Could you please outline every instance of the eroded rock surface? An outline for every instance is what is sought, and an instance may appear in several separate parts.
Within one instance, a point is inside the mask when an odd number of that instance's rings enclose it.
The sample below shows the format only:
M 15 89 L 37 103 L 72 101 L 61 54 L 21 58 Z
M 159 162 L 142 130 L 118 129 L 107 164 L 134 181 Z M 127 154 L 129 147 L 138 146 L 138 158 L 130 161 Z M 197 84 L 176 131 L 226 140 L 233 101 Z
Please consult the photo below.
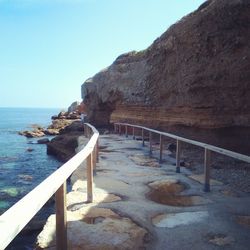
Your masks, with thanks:
M 140 249 L 143 245 L 143 240 L 146 234 L 146 230 L 138 226 L 129 219 L 125 217 L 121 217 L 110 209 L 86 207 L 73 212 L 67 211 L 68 223 L 68 247 L 73 250 L 80 249 L 89 249 L 93 250 L 106 249 L 112 250 L 119 249 Z M 55 249 L 55 217 L 53 214 L 48 220 L 42 232 L 38 237 L 38 246 L 43 249 L 49 247 L 49 249 Z
M 151 190 L 147 195 L 150 199 L 156 202 L 172 206 L 189 206 L 206 204 L 210 202 L 209 200 L 197 195 L 182 195 L 181 192 L 188 188 L 187 187 L 187 186 L 179 181 L 175 179 L 168 179 L 164 180 L 156 181 L 148 184 L 151 188 Z
M 123 121 L 154 127 L 164 127 L 179 124 L 207 128 L 215 128 L 235 126 L 250 126 L 250 104 L 249 100 L 250 92 L 250 54 L 249 50 L 250 30 L 250 4 L 248 0 L 233 0 L 229 1 L 223 0 L 212 0 L 204 3 L 201 7 L 172 26 L 147 49 L 140 52 L 132 52 L 119 56 L 113 64 L 86 81 L 82 86 L 82 96 L 88 107 L 88 117 L 90 122 L 96 125 L 105 125 L 111 122 Z
M 190 225 L 188 224 L 196 223 L 200 222 L 204 220 L 208 217 L 208 215 L 207 211 L 199 211 L 197 212 L 186 212 L 171 214 L 163 214 L 155 216 L 152 220 L 152 222 L 156 227 L 160 227 L 173 228 L 177 226 Z
M 82 163 L 71 177 L 72 191 L 67 194 L 67 206 L 69 249 L 154 249 L 165 250 L 166 246 L 170 249 L 200 249 L 209 250 L 213 247 L 228 246 L 233 249 L 246 249 L 249 245 L 249 231 L 248 222 L 250 198 L 247 194 L 237 197 L 227 197 L 221 191 L 226 189 L 225 184 L 212 186 L 210 193 L 203 192 L 203 184 L 190 178 L 190 170 L 183 168 L 179 174 L 175 172 L 175 167 L 166 160 L 158 167 L 150 167 L 128 157 L 137 154 L 148 156 L 148 147 L 142 147 L 140 142 L 115 135 L 100 135 L 100 148 L 106 150 L 100 150 L 100 157 L 95 170 L 93 190 L 93 203 L 88 203 L 87 197 L 86 164 Z M 38 239 L 39 246 L 43 249 L 55 249 L 55 217 L 53 214 L 48 220 Z M 157 199 L 154 203 L 147 195 L 151 188 L 159 198 L 163 197 L 169 203 L 160 203 Z M 183 200 L 188 203 L 183 204 Z M 80 145 L 77 150 L 81 149 Z

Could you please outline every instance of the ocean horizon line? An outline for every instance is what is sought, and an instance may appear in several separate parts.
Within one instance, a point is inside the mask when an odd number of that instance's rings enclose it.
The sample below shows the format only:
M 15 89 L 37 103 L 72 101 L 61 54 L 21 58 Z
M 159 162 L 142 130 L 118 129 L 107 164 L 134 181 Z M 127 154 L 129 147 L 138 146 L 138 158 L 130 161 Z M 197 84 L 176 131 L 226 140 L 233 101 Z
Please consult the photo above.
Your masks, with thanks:
M 41 107 L 33 106 L 35 107 L 29 106 L 0 106 L 0 109 L 55 109 L 62 110 L 66 110 L 69 108 L 63 107 Z

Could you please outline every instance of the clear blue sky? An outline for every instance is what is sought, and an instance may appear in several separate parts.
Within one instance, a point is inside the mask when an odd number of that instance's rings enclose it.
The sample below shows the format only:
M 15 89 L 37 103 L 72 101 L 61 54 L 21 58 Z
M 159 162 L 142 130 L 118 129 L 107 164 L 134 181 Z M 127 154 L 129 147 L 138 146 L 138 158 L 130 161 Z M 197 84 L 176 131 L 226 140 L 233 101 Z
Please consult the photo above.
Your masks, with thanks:
M 0 107 L 54 107 L 67 108 L 73 101 L 81 99 L 80 87 L 85 80 L 112 63 L 118 55 L 129 51 L 145 49 L 171 25 L 198 7 L 205 0 L 175 0 L 171 1 L 165 0 L 0 0 Z

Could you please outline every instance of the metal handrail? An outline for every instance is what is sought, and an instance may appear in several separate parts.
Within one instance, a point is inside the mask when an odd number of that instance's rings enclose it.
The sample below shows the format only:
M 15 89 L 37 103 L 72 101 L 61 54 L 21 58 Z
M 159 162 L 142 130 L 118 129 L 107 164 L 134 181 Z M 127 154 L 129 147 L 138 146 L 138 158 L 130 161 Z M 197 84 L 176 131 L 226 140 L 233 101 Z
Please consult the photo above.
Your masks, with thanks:
M 67 240 L 66 195 L 66 181 L 82 162 L 87 159 L 87 162 L 88 202 L 92 202 L 93 198 L 92 186 L 93 180 L 93 168 L 95 163 L 95 159 L 98 158 L 98 151 L 97 149 L 99 133 L 92 125 L 85 123 L 84 125 L 91 133 L 89 133 L 90 139 L 85 147 L 78 153 L 54 172 L 25 196 L 0 216 L 0 250 L 4 249 L 27 224 L 51 197 L 55 192 L 56 196 L 56 235 L 57 249 L 63 250 L 67 248 Z
M 144 138 L 145 134 L 144 131 L 148 131 L 150 136 L 149 137 L 150 151 L 151 153 L 152 141 L 152 133 L 160 135 L 160 162 L 162 159 L 162 148 L 163 150 L 162 144 L 163 142 L 162 137 L 165 136 L 176 140 L 177 147 L 176 154 L 176 172 L 179 173 L 180 171 L 180 162 L 181 146 L 181 142 L 183 142 L 198 146 L 204 148 L 204 160 L 205 184 L 204 191 L 210 191 L 210 174 L 211 156 L 211 152 L 214 152 L 231 157 L 245 162 L 250 163 L 250 156 L 245 155 L 235 152 L 221 148 L 208 144 L 178 136 L 170 133 L 160 131 L 142 126 L 125 123 L 114 123 L 114 128 L 116 132 L 122 133 L 122 126 L 126 127 L 125 128 L 125 133 L 127 137 L 128 133 L 128 127 L 131 127 L 133 130 L 133 138 L 135 138 L 135 128 L 142 129 L 142 143 L 144 147 Z

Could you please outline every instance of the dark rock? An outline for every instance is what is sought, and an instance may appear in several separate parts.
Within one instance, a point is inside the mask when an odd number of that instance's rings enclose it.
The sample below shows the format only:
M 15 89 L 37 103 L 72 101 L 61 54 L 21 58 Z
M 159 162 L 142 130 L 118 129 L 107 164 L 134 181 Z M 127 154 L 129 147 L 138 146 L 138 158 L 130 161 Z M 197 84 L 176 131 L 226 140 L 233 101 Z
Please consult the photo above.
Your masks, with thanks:
M 19 174 L 18 177 L 23 180 L 28 181 L 34 180 L 33 179 L 33 177 L 31 175 L 23 174 Z
M 172 152 L 176 152 L 176 144 L 172 143 L 168 145 L 167 148 L 168 150 Z
M 47 135 L 58 135 L 60 133 L 60 129 L 47 129 L 43 132 Z
M 182 167 L 186 167 L 186 163 L 184 161 L 180 161 L 180 166 Z
M 44 139 L 40 139 L 36 142 L 39 144 L 45 144 L 49 142 L 50 140 L 47 138 L 42 138 Z
M 27 150 L 27 152 L 31 152 L 35 150 L 32 148 L 27 148 L 26 152 Z
M 25 228 L 21 231 L 21 235 L 31 235 L 35 232 L 41 231 L 43 228 L 46 222 L 46 220 L 41 220 L 34 218 L 24 227 Z
M 64 127 L 64 128 L 60 130 L 60 134 L 63 134 L 71 132 L 82 132 L 82 136 L 83 135 L 84 127 L 81 121 L 74 121 L 69 125 Z
M 59 115 L 54 115 L 50 118 L 53 120 L 59 119 L 58 116 Z
M 79 133 L 71 133 L 69 134 L 59 135 L 54 138 L 48 143 L 47 144 L 47 154 L 55 156 L 59 161 L 65 162 L 67 161 L 75 155 L 75 150 L 78 145 L 78 141 Z
M 75 155 L 75 150 L 78 146 L 78 138 L 79 136 L 83 136 L 83 133 L 84 129 L 82 123 L 79 121 L 72 121 L 69 125 L 60 130 L 60 135 L 59 135 L 54 138 L 48 143 L 47 144 L 47 154 L 55 156 L 59 161 L 65 162 Z M 88 139 L 86 137 L 86 143 Z

